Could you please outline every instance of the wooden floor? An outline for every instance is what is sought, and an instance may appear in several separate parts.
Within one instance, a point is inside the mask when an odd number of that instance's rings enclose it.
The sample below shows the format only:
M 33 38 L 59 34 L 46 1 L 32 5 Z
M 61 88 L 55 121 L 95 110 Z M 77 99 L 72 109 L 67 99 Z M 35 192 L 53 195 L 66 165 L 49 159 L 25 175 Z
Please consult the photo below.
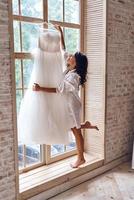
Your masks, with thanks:
M 49 199 L 50 200 L 112 200 L 110 199 L 119 200 L 134 200 L 134 170 L 131 169 L 131 164 L 130 162 L 126 162 L 111 170 L 89 181 L 85 182 L 54 197 Z

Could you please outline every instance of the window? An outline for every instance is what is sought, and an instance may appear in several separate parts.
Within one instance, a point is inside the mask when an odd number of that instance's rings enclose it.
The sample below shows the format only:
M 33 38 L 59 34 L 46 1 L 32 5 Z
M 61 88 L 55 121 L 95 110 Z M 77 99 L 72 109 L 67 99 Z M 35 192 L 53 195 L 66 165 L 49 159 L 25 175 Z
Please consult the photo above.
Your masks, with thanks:
M 16 89 L 16 101 L 17 115 L 19 112 L 20 104 L 23 97 L 27 89 L 30 75 L 32 71 L 33 61 L 30 53 L 32 48 L 36 47 L 37 41 L 37 31 L 38 27 L 37 24 L 42 22 L 47 21 L 61 25 L 63 29 L 67 51 L 72 52 L 72 53 L 78 50 L 82 50 L 82 40 L 83 36 L 82 29 L 82 12 L 80 12 L 82 9 L 82 0 L 45 0 L 12 0 L 12 8 L 13 26 L 14 60 L 15 71 Z M 65 157 L 72 155 L 76 153 L 75 144 L 75 140 L 69 145 L 51 145 L 53 146 L 45 145 L 30 145 L 26 145 L 18 144 L 18 149 L 19 167 L 21 171 L 23 171 L 45 164 L 56 161 Z M 83 91 L 81 91 L 81 96 Z

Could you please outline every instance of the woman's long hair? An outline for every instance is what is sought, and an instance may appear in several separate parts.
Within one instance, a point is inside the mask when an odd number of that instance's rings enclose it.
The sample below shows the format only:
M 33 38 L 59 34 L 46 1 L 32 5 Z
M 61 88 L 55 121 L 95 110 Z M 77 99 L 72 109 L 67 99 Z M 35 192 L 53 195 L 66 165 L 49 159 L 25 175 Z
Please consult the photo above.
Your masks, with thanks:
M 81 78 L 80 81 L 80 85 L 83 85 L 86 81 L 87 77 L 87 73 L 88 61 L 87 56 L 80 52 L 76 52 L 74 55 L 76 60 L 76 69 L 77 75 L 78 73 Z

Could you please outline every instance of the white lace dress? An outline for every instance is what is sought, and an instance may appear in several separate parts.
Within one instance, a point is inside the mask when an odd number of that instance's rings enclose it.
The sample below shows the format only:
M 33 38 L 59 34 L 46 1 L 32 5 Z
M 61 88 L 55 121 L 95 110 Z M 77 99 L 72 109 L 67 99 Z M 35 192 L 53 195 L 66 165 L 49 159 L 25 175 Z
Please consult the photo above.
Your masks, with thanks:
M 72 121 L 70 121 L 69 113 L 68 111 L 66 95 L 59 93 L 49 93 L 41 91 L 33 91 L 32 88 L 33 83 L 37 83 L 43 87 L 52 87 L 57 88 L 62 78 L 63 70 L 65 67 L 64 61 L 64 57 L 60 47 L 60 36 L 58 32 L 47 31 L 40 34 L 39 39 L 39 44 L 34 54 L 34 61 L 33 70 L 30 78 L 30 82 L 27 90 L 21 103 L 20 110 L 18 118 L 18 138 L 20 143 L 27 144 L 68 144 L 72 141 L 72 137 L 68 133 L 72 125 Z

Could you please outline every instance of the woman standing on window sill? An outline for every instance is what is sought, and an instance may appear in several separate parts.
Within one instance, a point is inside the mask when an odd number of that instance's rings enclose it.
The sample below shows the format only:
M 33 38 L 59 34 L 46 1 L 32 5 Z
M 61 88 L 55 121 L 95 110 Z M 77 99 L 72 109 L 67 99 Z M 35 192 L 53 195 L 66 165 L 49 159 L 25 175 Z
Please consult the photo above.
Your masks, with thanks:
M 70 113 L 70 117 L 72 122 L 72 127 L 70 127 L 75 137 L 76 141 L 77 149 L 78 153 L 78 157 L 76 161 L 77 162 L 71 163 L 71 168 L 76 168 L 80 166 L 81 164 L 85 163 L 84 152 L 84 140 L 81 131 L 81 129 L 90 129 L 88 128 L 99 130 L 97 126 L 93 126 L 89 121 L 84 122 L 86 123 L 81 124 L 81 113 L 82 107 L 81 100 L 79 96 L 79 86 L 81 85 L 83 86 L 86 81 L 88 62 L 86 55 L 80 52 L 77 52 L 73 55 L 68 55 L 66 62 L 67 64 L 67 68 L 63 73 L 63 79 L 57 88 L 52 88 L 42 87 L 38 84 L 36 82 L 33 86 L 33 90 L 36 91 L 40 91 L 52 93 L 61 93 L 67 96 L 67 105 Z M 56 25 L 55 24 L 55 28 L 60 32 L 61 38 L 61 44 L 63 49 L 65 50 L 65 44 L 62 30 L 60 26 Z

